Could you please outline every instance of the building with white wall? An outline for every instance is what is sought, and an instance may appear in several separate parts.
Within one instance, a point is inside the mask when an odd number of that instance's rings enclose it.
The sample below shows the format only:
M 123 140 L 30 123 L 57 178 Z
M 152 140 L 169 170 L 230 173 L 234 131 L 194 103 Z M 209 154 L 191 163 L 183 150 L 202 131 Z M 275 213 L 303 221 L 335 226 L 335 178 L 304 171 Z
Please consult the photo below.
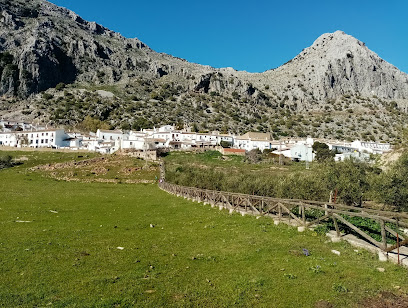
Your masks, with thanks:
M 291 146 L 290 153 L 290 157 L 292 160 L 299 161 L 306 161 L 310 162 L 313 161 L 314 157 L 313 149 L 310 145 L 306 144 L 299 143 L 292 147 Z
M 31 147 L 35 148 L 46 147 L 60 148 L 69 146 L 69 137 L 63 129 L 47 129 L 49 130 L 25 131 L 17 131 L 5 133 L 0 133 L 0 145 L 15 147 Z
M 234 148 L 245 149 L 246 151 L 250 151 L 254 149 L 258 149 L 262 151 L 266 150 L 267 149 L 272 149 L 272 146 L 271 135 L 268 133 L 249 132 L 241 136 L 237 137 L 234 138 Z

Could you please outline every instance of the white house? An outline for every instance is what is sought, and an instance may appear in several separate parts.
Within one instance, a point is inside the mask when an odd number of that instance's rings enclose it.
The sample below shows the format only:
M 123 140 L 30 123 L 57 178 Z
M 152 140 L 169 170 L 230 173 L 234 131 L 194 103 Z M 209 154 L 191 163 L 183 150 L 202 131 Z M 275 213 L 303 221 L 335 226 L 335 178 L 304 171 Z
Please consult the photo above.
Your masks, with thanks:
M 63 129 L 47 129 L 49 130 L 27 131 L 19 131 L 4 133 L 0 133 L 0 144 L 2 145 L 16 147 L 31 147 L 35 148 L 44 147 L 51 147 L 56 148 L 65 147 L 69 146 L 69 137 Z
M 309 161 L 309 162 L 313 161 L 314 156 L 312 147 L 309 145 L 300 143 L 293 146 L 290 150 L 290 155 L 292 160 L 299 161 Z
M 143 137 L 130 136 L 129 139 L 125 140 L 122 141 L 122 148 L 125 149 L 130 149 L 143 150 L 147 149 L 147 143 L 145 142 L 145 138 Z
M 128 138 L 128 134 L 124 134 L 122 131 L 116 130 L 108 130 L 98 129 L 96 135 L 96 137 L 100 140 L 107 141 L 124 140 Z
M 171 125 L 165 125 L 160 127 L 155 131 L 160 132 L 173 132 L 175 129 L 175 127 Z
M 272 148 L 271 139 L 271 135 L 268 133 L 249 132 L 245 134 L 234 139 L 234 148 L 244 149 L 248 151 L 250 151 L 254 149 L 258 149 L 262 151 L 266 149 L 270 149 Z
M 0 146 L 8 146 L 12 147 L 16 146 L 17 142 L 16 136 L 14 133 L 8 132 L 0 132 Z
M 25 121 L 20 121 L 5 119 L 0 119 L 0 131 L 8 132 L 15 131 L 19 131 L 23 130 L 24 131 L 33 128 L 32 124 L 24 122 Z
M 216 135 L 217 139 L 217 144 L 221 144 L 222 140 L 223 142 L 227 142 L 231 144 L 232 147 L 234 143 L 234 137 L 230 135 L 226 134 L 218 134 Z

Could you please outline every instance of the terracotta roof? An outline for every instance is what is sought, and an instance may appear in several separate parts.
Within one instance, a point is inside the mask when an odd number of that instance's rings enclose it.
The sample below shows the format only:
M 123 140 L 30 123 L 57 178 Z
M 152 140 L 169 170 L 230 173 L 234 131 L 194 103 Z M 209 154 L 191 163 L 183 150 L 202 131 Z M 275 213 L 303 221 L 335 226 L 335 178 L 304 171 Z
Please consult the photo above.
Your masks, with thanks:
M 240 149 L 228 148 L 224 148 L 223 151 L 225 152 L 236 153 L 240 153 L 247 152 L 243 149 Z

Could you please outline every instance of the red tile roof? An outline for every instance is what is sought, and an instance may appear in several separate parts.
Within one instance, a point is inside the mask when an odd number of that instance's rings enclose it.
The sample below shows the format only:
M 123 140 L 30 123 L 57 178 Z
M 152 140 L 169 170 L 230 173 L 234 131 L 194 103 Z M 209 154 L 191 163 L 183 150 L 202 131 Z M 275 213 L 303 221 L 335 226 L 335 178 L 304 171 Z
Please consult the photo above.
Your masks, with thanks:
M 243 149 L 238 149 L 228 148 L 224 148 L 223 150 L 224 152 L 237 153 L 243 153 L 246 151 Z

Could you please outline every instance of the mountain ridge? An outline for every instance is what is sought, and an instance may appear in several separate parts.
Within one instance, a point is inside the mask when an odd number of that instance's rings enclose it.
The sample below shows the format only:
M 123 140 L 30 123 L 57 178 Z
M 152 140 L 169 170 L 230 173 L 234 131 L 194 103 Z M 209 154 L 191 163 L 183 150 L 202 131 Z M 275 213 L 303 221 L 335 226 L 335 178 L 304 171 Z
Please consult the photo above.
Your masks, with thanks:
M 356 118 L 351 120 L 350 129 L 340 134 L 332 126 L 324 124 L 327 118 L 342 119 L 351 115 L 343 112 L 349 110 L 368 115 L 375 110 L 388 110 L 381 120 L 399 117 L 397 121 L 390 119 L 399 126 L 403 125 L 408 102 L 408 76 L 367 48 L 364 43 L 340 31 L 323 34 L 295 57 L 280 67 L 260 73 L 250 73 L 229 68 L 215 68 L 194 63 L 163 53 L 158 53 L 136 38 L 129 39 L 94 22 L 88 22 L 75 13 L 44 0 L 33 0 L 28 3 L 21 0 L 0 0 L 0 52 L 5 55 L 0 62 L 0 93 L 3 97 L 18 98 L 19 104 L 3 103 L 3 114 L 7 114 L 7 110 L 24 111 L 28 118 L 41 117 L 56 124 L 71 125 L 81 120 L 85 114 L 110 122 L 112 126 L 139 126 L 133 123 L 161 124 L 178 122 L 191 125 L 197 123 L 204 129 L 219 129 L 230 127 L 237 131 L 254 130 L 273 131 L 277 134 L 346 136 L 358 122 Z M 70 85 L 63 90 L 76 99 L 83 99 L 75 88 L 113 87 L 117 93 L 114 99 L 109 100 L 91 110 L 84 111 L 82 106 L 77 106 L 79 111 L 60 106 L 62 101 L 73 101 L 54 88 L 61 83 Z M 296 130 L 283 121 L 308 122 L 301 119 L 305 116 L 323 124 L 316 130 L 312 127 L 306 128 L 306 124 Z M 110 105 L 125 110 L 122 118 L 115 114 Z M 384 128 L 383 139 L 395 133 L 395 129 Z M 380 138 L 373 127 L 365 135 Z M 21 110 L 28 103 L 36 111 Z M 48 101 L 39 93 L 48 92 Z M 159 105 L 164 116 L 155 109 Z M 13 54 L 12 61 L 6 52 Z M 143 108 L 130 106 L 140 104 Z

